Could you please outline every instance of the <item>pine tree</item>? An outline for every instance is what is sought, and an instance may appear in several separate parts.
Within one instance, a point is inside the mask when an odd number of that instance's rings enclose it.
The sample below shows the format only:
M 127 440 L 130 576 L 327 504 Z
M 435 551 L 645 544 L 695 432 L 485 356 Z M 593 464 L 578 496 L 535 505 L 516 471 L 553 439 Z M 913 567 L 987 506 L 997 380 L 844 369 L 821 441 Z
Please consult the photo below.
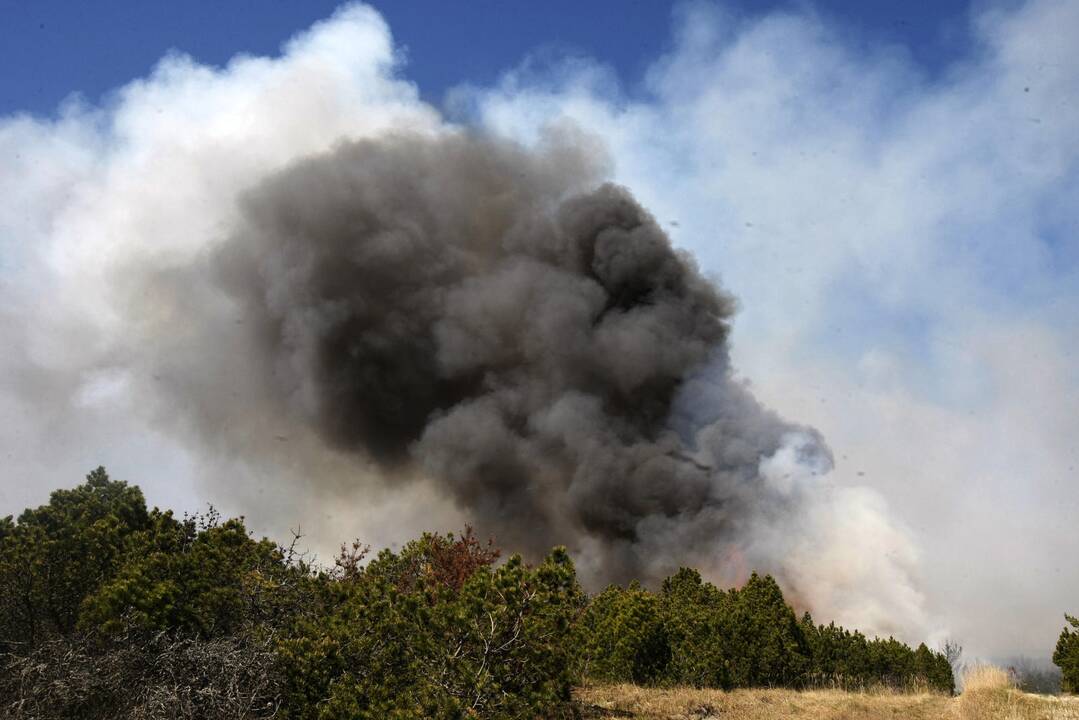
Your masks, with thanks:
M 1068 615 L 1064 616 L 1073 629 L 1065 627 L 1058 640 L 1052 660 L 1062 670 L 1062 691 L 1070 693 L 1079 693 L 1079 618 Z

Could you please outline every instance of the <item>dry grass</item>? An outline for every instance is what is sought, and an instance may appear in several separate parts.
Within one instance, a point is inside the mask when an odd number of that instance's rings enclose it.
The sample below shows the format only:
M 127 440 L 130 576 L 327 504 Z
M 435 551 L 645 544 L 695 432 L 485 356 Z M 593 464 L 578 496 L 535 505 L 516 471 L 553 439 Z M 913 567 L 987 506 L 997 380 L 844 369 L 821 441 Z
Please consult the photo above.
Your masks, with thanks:
M 904 693 L 891 691 L 846 692 L 841 690 L 798 691 L 777 689 L 736 690 L 731 692 L 685 688 L 643 688 L 631 685 L 590 686 L 578 689 L 575 696 L 583 710 L 582 717 L 592 720 L 619 718 L 642 720 L 776 720 L 801 717 L 807 720 L 868 720 L 882 718 L 910 720 L 1079 720 L 1079 698 L 1058 698 L 1025 694 L 1015 689 L 1007 672 L 998 668 L 978 667 L 965 677 L 967 690 L 958 699 L 927 692 Z
M 962 678 L 964 691 L 976 693 L 987 691 L 998 691 L 1011 689 L 1015 687 L 1014 679 L 1007 671 L 999 667 L 991 665 L 975 665 L 964 673 Z
M 866 720 L 878 718 L 900 718 L 912 720 L 934 720 L 951 716 L 952 699 L 931 693 L 903 694 L 891 692 L 846 692 L 839 690 L 798 691 L 777 689 L 750 689 L 727 692 L 686 688 L 656 689 L 624 685 L 583 687 L 577 694 L 579 701 L 586 709 L 585 718 L 633 718 L 637 720 L 704 720 L 708 718 L 739 720 L 778 720 L 786 718 L 805 718 L 809 720 Z
M 983 665 L 968 670 L 963 677 L 964 690 L 957 702 L 957 717 L 961 720 L 1079 720 L 1079 698 L 1068 698 L 1034 695 L 1021 692 L 1015 688 L 1014 680 L 1008 672 L 998 667 Z

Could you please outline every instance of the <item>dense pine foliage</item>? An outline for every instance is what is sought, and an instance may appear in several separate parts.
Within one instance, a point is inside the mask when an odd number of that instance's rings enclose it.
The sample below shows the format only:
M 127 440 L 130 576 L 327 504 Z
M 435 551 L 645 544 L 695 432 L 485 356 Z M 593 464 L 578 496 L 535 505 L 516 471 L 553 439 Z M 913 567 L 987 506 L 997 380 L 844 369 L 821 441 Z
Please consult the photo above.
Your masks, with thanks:
M 1071 627 L 1065 627 L 1058 640 L 1052 660 L 1061 670 L 1061 687 L 1064 692 L 1079 693 L 1079 618 L 1066 615 L 1066 620 Z
M 579 588 L 572 563 L 564 549 L 556 549 L 540 564 L 530 567 L 517 556 L 501 561 L 498 550 L 477 540 L 469 529 L 462 536 L 427 534 L 394 553 L 386 549 L 371 559 L 359 544 L 344 549 L 331 567 L 309 564 L 291 548 L 252 538 L 241 519 L 223 520 L 214 514 L 183 519 L 147 506 L 139 489 L 111 480 L 100 467 L 79 488 L 54 492 L 49 504 L 0 521 L 0 718 L 288 718 L 298 720 L 372 718 L 522 718 L 571 714 L 570 687 L 585 680 L 690 685 L 701 687 L 917 685 L 951 693 L 954 684 L 947 660 L 922 645 L 915 650 L 893 639 L 869 639 L 858 633 L 796 617 L 773 578 L 754 575 L 741 589 L 722 590 L 704 581 L 696 570 L 682 569 L 654 592 L 638 586 L 611 587 L 590 599 Z M 1062 636 L 1063 654 L 1076 645 Z
M 785 601 L 779 586 L 771 577 L 754 574 L 742 588 L 723 591 L 703 581 L 697 571 L 684 568 L 665 581 L 657 594 L 633 585 L 627 588 L 611 587 L 591 600 L 577 624 L 577 643 L 581 653 L 581 675 L 596 680 L 722 688 L 834 686 L 860 689 L 882 684 L 897 687 L 925 687 L 950 693 L 954 690 L 951 667 L 946 658 L 922 645 L 915 650 L 894 639 L 871 639 L 833 624 L 816 626 L 808 613 L 800 621 Z

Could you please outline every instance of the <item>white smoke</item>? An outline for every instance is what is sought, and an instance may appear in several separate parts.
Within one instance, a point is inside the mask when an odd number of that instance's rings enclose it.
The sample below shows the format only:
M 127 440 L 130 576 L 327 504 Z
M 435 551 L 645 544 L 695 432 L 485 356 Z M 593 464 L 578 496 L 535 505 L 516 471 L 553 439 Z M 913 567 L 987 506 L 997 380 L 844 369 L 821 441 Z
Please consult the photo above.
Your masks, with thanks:
M 13 117 L 0 121 L 0 154 L 15 161 L 0 166 L 0 301 L 0 335 L 5 351 L 0 357 L 0 447 L 6 466 L 5 482 L 0 483 L 0 504 L 7 513 L 45 500 L 50 489 L 69 486 L 98 463 L 147 489 L 151 501 L 194 511 L 211 501 L 229 513 L 246 514 L 260 529 L 282 538 L 298 525 L 321 550 L 360 531 L 371 542 L 393 542 L 424 522 L 451 527 L 462 519 L 452 508 L 423 508 L 421 484 L 389 496 L 377 487 L 365 488 L 361 498 L 343 489 L 349 502 L 303 492 L 306 476 L 338 477 L 342 488 L 353 487 L 354 463 L 331 452 L 318 452 L 319 465 L 297 461 L 314 456 L 310 437 L 281 437 L 278 450 L 257 467 L 224 454 L 190 453 L 184 439 L 197 429 L 183 427 L 182 409 L 154 400 L 153 385 L 170 380 L 144 362 L 150 353 L 135 346 L 145 334 L 130 318 L 141 315 L 147 324 L 166 322 L 176 313 L 159 295 L 141 294 L 127 269 L 136 266 L 163 273 L 189 265 L 225 234 L 235 219 L 237 194 L 290 162 L 340 142 L 402 129 L 429 134 L 442 126 L 437 113 L 418 100 L 416 88 L 397 77 L 398 61 L 386 23 L 367 6 L 351 5 L 289 41 L 278 58 L 237 57 L 223 68 L 209 68 L 179 53 L 166 56 L 148 77 L 119 88 L 103 107 L 92 107 L 74 97 L 63 105 L 55 118 Z M 242 404 L 236 378 L 206 377 Z M 278 478 L 292 481 L 297 492 L 279 495 L 264 490 Z M 274 437 L 280 433 L 274 417 L 266 417 L 262 432 Z M 173 346 L 180 347 L 188 328 L 177 322 Z M 186 361 L 173 351 L 171 362 Z
M 909 636 L 913 628 L 922 629 L 930 626 L 925 607 L 925 598 L 919 586 L 919 553 L 909 529 L 899 524 L 880 494 L 865 487 L 841 485 L 829 474 L 832 469 L 830 458 L 821 458 L 815 451 L 816 439 L 797 433 L 788 436 L 779 451 L 761 460 L 761 475 L 774 491 L 804 510 L 792 520 L 799 525 L 792 529 L 789 518 L 773 526 L 762 522 L 755 527 L 746 553 L 752 564 L 779 561 L 781 575 L 801 594 L 795 599 L 806 608 L 827 612 L 827 617 L 817 617 L 817 621 L 834 619 L 849 626 L 871 628 L 879 633 Z M 881 589 L 867 593 L 867 588 Z

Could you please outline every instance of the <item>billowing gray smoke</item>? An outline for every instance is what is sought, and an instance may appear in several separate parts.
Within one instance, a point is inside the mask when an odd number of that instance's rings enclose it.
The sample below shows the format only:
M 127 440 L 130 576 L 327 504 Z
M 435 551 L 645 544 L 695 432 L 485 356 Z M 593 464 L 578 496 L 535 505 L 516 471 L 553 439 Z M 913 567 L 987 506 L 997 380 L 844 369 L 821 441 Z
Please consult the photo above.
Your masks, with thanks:
M 326 443 L 373 465 L 386 483 L 407 483 L 420 476 L 433 479 L 478 525 L 508 547 L 534 554 L 561 543 L 590 556 L 597 580 L 649 577 L 675 564 L 712 556 L 743 533 L 769 491 L 760 476 L 762 459 L 774 455 L 794 429 L 758 406 L 746 389 L 729 377 L 726 343 L 734 302 L 700 273 L 690 256 L 675 250 L 658 224 L 624 188 L 597 182 L 592 160 L 579 143 L 559 141 L 534 151 L 469 133 L 444 133 L 437 136 L 396 135 L 348 144 L 290 167 L 245 194 L 238 225 L 207 260 L 215 283 L 238 305 L 239 363 L 259 377 L 256 384 L 306 421 Z M 798 452 L 827 466 L 827 452 L 810 431 Z M 204 393 L 195 403 L 232 402 L 227 395 Z

